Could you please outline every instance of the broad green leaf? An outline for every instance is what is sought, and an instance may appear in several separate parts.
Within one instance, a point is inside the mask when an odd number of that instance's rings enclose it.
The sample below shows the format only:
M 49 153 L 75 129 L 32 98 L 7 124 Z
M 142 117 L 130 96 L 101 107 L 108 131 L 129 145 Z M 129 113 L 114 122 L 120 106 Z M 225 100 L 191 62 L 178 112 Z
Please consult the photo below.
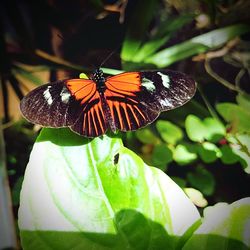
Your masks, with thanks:
M 178 144 L 175 149 L 173 155 L 174 160 L 180 165 L 186 165 L 191 163 L 197 159 L 197 154 L 196 152 L 197 150 L 195 146 L 191 144 Z
M 220 149 L 214 144 L 209 142 L 203 142 L 198 148 L 198 153 L 201 159 L 206 163 L 211 163 L 217 160 L 217 158 L 220 158 L 222 154 L 221 153 Z
M 208 141 L 214 142 L 218 142 L 218 140 L 225 136 L 226 132 L 226 129 L 223 124 L 214 118 L 210 117 L 206 117 L 203 122 L 206 128 L 206 132 L 205 137 Z
M 221 103 L 216 105 L 216 108 L 219 113 L 225 120 L 231 124 L 233 133 L 234 132 L 250 132 L 250 111 L 236 104 L 232 103 Z
M 154 134 L 149 128 L 143 128 L 141 129 L 140 129 L 135 132 L 136 136 L 138 139 L 139 140 L 143 143 L 148 144 L 152 144 L 154 145 L 160 142 L 160 139 L 156 136 Z
M 134 153 L 122 145 L 122 141 L 118 138 L 105 136 L 91 140 L 77 135 L 66 129 L 43 129 L 33 148 L 25 174 L 21 193 L 19 213 L 19 226 L 23 249 L 93 249 L 97 250 L 108 249 L 119 250 L 128 249 L 173 249 L 175 244 L 180 244 L 179 238 L 199 219 L 199 213 L 184 193 L 170 178 L 157 168 L 149 167 Z
M 181 129 L 179 127 L 172 123 L 168 121 L 160 120 L 159 119 L 156 123 L 156 127 L 159 133 L 165 142 L 172 144 L 176 144 L 177 142 L 183 138 L 183 133 Z
M 222 154 L 221 158 L 220 158 L 223 163 L 226 164 L 233 164 L 239 161 L 239 157 L 233 152 L 232 148 L 228 145 L 222 145 L 224 146 L 220 147 L 220 150 Z
M 191 172 L 187 174 L 187 179 L 193 187 L 198 189 L 205 195 L 212 195 L 214 191 L 215 187 L 215 180 L 212 174 L 202 166 L 198 166 L 195 170 L 195 172 Z
M 166 67 L 166 66 L 170 65 L 175 62 L 200 53 L 203 53 L 211 49 L 213 49 L 223 45 L 223 44 L 237 36 L 249 32 L 250 26 L 242 24 L 233 25 L 228 27 L 222 28 L 215 30 L 209 32 L 195 37 L 182 43 L 173 46 L 162 50 L 150 57 L 145 60 L 145 63 L 153 64 L 160 68 Z
M 185 125 L 187 134 L 190 139 L 191 140 L 197 142 L 201 142 L 204 140 L 207 133 L 206 128 L 203 123 L 197 116 L 193 115 L 188 115 L 185 121 Z
M 187 242 L 183 248 L 183 250 L 194 250 L 192 249 L 207 250 L 213 249 L 218 250 L 226 250 L 230 249 L 235 250 L 246 250 L 250 248 L 250 239 L 249 241 L 250 229 L 249 225 L 250 217 L 250 199 L 248 197 L 237 201 L 231 204 L 223 203 L 218 203 L 214 206 L 206 208 L 204 211 L 204 217 L 202 225 L 199 227 L 193 235 Z

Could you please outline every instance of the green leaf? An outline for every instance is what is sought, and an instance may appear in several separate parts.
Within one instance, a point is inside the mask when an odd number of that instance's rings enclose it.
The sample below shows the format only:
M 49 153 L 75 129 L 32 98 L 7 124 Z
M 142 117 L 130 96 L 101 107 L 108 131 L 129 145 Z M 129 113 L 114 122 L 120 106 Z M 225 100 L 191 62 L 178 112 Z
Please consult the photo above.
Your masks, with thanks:
M 235 202 L 231 204 L 222 203 L 218 203 L 214 206 L 206 208 L 204 211 L 204 218 L 203 222 L 193 235 L 187 242 L 183 248 L 183 250 L 189 250 L 198 249 L 202 250 L 219 249 L 217 250 L 239 249 L 246 250 L 250 248 L 250 243 L 249 239 L 250 231 L 249 223 L 250 219 L 250 198 L 245 198 Z
M 228 137 L 229 142 L 230 140 L 230 145 L 234 153 L 238 156 L 239 156 L 240 160 L 241 163 L 244 168 L 244 171 L 249 174 L 250 174 L 250 135 L 246 134 L 235 134 L 237 135 L 232 135 Z
M 179 127 L 172 123 L 168 121 L 160 120 L 159 119 L 156 123 L 156 127 L 159 133 L 165 142 L 172 144 L 176 144 L 177 142 L 183 138 L 183 133 L 181 129 Z
M 198 166 L 195 170 L 195 172 L 191 172 L 187 174 L 187 179 L 193 187 L 198 189 L 205 195 L 211 195 L 214 193 L 215 185 L 215 180 L 212 174 L 202 166 Z
M 153 64 L 160 68 L 168 66 L 175 62 L 200 53 L 203 53 L 211 49 L 213 49 L 223 45 L 223 44 L 237 36 L 249 32 L 250 28 L 248 25 L 240 24 L 236 24 L 238 25 L 233 25 L 228 27 L 222 28 L 215 30 L 209 32 L 198 36 L 184 42 L 162 50 L 150 57 L 145 60 L 145 63 Z
M 219 113 L 225 120 L 231 124 L 233 133 L 234 132 L 250 132 L 250 112 L 242 107 L 236 104 L 232 103 L 221 103 L 216 105 L 216 108 Z
M 101 67 L 101 69 L 105 74 L 114 75 L 120 74 L 124 72 L 123 70 L 119 70 L 110 68 Z
M 197 159 L 197 155 L 196 150 L 197 152 L 195 145 L 190 144 L 186 144 L 182 143 L 177 145 L 174 151 L 173 157 L 176 162 L 180 165 L 186 165 L 191 163 Z
M 135 57 L 131 58 L 133 62 L 142 62 L 148 57 L 153 54 L 170 39 L 172 35 L 184 25 L 193 20 L 194 16 L 195 15 L 182 15 L 172 19 L 168 19 L 163 22 L 159 24 L 158 29 L 156 33 L 151 39 L 151 40 L 142 45 L 141 47 L 134 56 Z
M 19 75 L 31 82 L 37 85 L 41 85 L 45 82 L 43 80 L 38 77 L 34 74 L 35 72 L 36 71 L 32 72 L 31 72 L 17 65 L 14 69 L 12 69 L 13 74 L 17 77 L 19 76 L 17 75 Z M 46 69 L 49 70 L 49 69 L 50 68 Z
M 87 75 L 84 73 L 80 73 L 79 76 L 79 78 L 84 79 L 89 79 Z
M 192 188 L 185 188 L 184 190 L 185 192 L 194 204 L 199 207 L 206 207 L 208 203 L 206 199 L 205 199 L 203 195 L 199 190 Z
M 221 138 L 225 136 L 226 132 L 226 129 L 223 124 L 214 118 L 210 117 L 208 117 L 204 119 L 203 124 L 204 124 L 206 128 L 206 132 L 205 137 L 208 141 L 213 142 L 218 142 Z
M 172 151 L 168 148 L 166 144 L 160 144 L 155 146 L 152 155 L 152 159 L 153 165 L 157 167 L 160 166 L 165 166 L 173 160 Z
M 20 192 L 23 180 L 23 176 L 20 176 L 15 183 L 12 189 L 12 202 L 14 206 L 15 206 L 19 205 L 20 199 Z
M 89 139 L 76 135 L 68 129 L 43 129 L 32 150 L 22 186 L 18 221 L 21 234 L 22 246 L 25 250 L 34 249 L 88 249 L 103 250 L 112 249 L 116 250 L 131 249 L 173 249 L 175 244 L 180 243 L 179 239 L 193 224 L 199 220 L 199 214 L 197 210 L 184 193 L 170 178 L 157 168 L 149 167 L 135 154 L 124 146 L 119 138 L 104 136 L 93 139 Z
M 201 142 L 205 139 L 206 133 L 207 133 L 206 128 L 203 123 L 197 116 L 193 115 L 188 115 L 185 121 L 185 125 L 187 134 L 190 139 L 191 140 L 197 142 Z
M 221 153 L 220 149 L 214 144 L 209 142 L 203 142 L 198 149 L 198 153 L 201 159 L 206 163 L 211 163 L 217 160 L 217 158 L 220 158 L 222 154 Z
M 237 103 L 243 108 L 247 110 L 250 110 L 250 97 L 248 95 L 238 94 L 236 97 Z
M 186 183 L 188 182 L 184 179 L 177 176 L 171 176 L 171 178 L 176 184 L 182 188 L 186 187 Z
M 220 148 L 221 154 L 222 152 L 221 161 L 225 164 L 233 164 L 239 161 L 239 157 L 233 152 L 232 148 L 228 145 L 224 145 Z
M 138 139 L 139 140 L 143 143 L 147 144 L 151 144 L 155 145 L 155 144 L 159 143 L 160 139 L 154 135 L 154 133 L 148 128 L 144 128 L 140 129 L 135 132 L 136 136 Z
M 92 4 L 97 8 L 103 8 L 103 2 L 100 0 L 90 0 L 91 4 Z
M 121 52 L 121 56 L 122 60 L 127 61 L 131 61 L 140 47 L 145 36 L 146 31 L 149 24 L 152 19 L 152 18 L 155 13 L 155 8 L 159 1 L 151 0 L 146 1 L 140 0 L 136 2 L 136 6 L 133 8 L 133 12 L 131 17 L 130 18 L 127 31 L 126 33 L 125 40 L 124 40 Z

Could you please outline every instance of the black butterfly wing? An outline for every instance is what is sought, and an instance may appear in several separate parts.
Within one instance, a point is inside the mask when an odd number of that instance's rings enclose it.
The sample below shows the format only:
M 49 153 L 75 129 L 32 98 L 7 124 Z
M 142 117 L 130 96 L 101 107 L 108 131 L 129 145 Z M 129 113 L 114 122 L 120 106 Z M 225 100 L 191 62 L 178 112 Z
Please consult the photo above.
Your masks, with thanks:
M 65 127 L 69 126 L 76 133 L 89 137 L 95 137 L 105 133 L 107 129 L 98 92 L 96 90 L 96 86 L 94 82 L 90 80 L 80 79 L 73 79 L 69 80 L 57 81 L 56 82 L 43 85 L 37 88 L 32 91 L 22 99 L 20 106 L 21 111 L 24 117 L 32 123 L 41 125 L 45 127 Z
M 66 80 L 58 81 L 40 86 L 27 94 L 21 101 L 20 108 L 23 115 L 26 119 L 32 123 L 41 125 L 47 127 L 64 127 L 69 126 L 75 123 L 81 112 L 81 108 L 78 101 L 72 96 L 70 92 L 66 86 Z
M 160 112 L 176 108 L 184 104 L 191 99 L 194 94 L 196 89 L 196 85 L 194 80 L 188 76 L 182 73 L 169 70 L 163 70 L 159 71 L 128 72 L 107 78 L 106 83 L 107 90 L 106 90 L 105 94 L 116 128 L 123 131 L 135 130 L 144 126 L 154 121 L 159 116 Z
M 189 76 L 183 73 L 177 71 L 167 70 L 163 70 L 159 71 L 145 71 L 140 72 L 141 86 L 141 90 L 138 94 L 138 98 L 147 105 L 150 105 L 150 107 L 159 112 L 174 109 L 185 104 L 187 102 L 194 96 L 196 89 L 196 84 L 194 80 Z

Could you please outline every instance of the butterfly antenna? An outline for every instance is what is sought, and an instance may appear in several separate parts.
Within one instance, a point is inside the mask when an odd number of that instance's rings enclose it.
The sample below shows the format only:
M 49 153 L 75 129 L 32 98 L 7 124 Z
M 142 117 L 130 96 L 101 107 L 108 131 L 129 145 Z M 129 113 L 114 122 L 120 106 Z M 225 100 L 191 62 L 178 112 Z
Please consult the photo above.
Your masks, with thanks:
M 58 33 L 57 36 L 58 37 L 63 41 L 65 40 L 63 36 L 62 35 Z
M 100 69 L 103 65 L 103 63 L 104 65 L 106 61 L 107 62 L 115 52 L 116 50 L 116 49 L 112 51 L 104 60 L 100 65 L 99 67 Z

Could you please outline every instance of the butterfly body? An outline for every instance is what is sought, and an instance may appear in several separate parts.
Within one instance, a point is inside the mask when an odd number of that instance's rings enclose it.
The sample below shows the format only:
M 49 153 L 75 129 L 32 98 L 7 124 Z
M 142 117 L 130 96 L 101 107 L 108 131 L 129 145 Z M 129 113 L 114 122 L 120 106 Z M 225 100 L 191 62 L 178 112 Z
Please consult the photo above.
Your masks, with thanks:
M 48 127 L 69 127 L 75 132 L 81 135 L 89 137 L 96 137 L 102 135 L 109 129 L 114 132 L 117 130 L 126 131 L 136 130 L 154 121 L 162 111 L 173 109 L 186 103 L 195 94 L 196 85 L 193 79 L 182 73 L 169 70 L 132 72 L 127 72 L 105 78 L 102 70 L 98 69 L 93 72 L 89 79 L 73 79 L 58 81 L 40 86 L 29 93 L 21 102 L 21 110 L 25 118 L 33 123 Z
M 103 71 L 99 69 L 96 69 L 93 73 L 93 75 L 89 78 L 92 80 L 96 83 L 97 89 L 99 93 L 104 92 L 106 90 L 105 79 L 104 74 L 103 76 Z

